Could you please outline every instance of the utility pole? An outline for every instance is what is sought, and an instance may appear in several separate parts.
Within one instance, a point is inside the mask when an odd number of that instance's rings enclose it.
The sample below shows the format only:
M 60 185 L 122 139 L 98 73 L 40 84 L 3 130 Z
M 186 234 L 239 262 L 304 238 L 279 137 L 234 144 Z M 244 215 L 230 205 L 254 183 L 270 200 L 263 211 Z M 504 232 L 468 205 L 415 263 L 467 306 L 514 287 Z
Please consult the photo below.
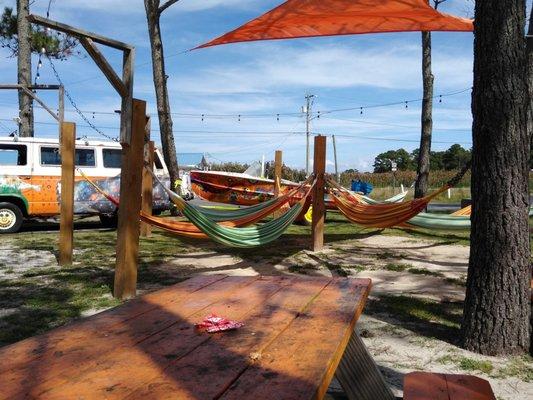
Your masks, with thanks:
M 336 144 L 336 140 L 335 135 L 332 135 L 333 146 L 334 154 L 335 170 L 336 180 L 340 185 L 340 176 L 338 168 L 337 149 Z
M 302 111 L 306 114 L 306 176 L 309 176 L 309 168 L 310 146 L 310 128 L 312 116 L 312 107 L 314 100 L 315 96 L 311 94 L 306 94 L 305 98 L 306 100 L 306 105 L 304 106 Z

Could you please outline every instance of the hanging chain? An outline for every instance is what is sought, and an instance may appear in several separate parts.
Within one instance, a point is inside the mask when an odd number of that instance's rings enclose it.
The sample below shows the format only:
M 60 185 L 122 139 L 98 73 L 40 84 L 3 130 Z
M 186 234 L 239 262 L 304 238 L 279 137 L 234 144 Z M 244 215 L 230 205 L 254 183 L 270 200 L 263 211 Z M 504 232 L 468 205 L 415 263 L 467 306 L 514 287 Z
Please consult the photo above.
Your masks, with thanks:
M 112 141 L 119 142 L 118 138 L 108 135 L 103 132 L 94 125 L 85 115 L 79 108 L 73 99 L 68 91 L 65 88 L 64 91 L 65 95 L 76 112 L 88 125 L 91 128 L 95 131 L 100 135 Z M 49 62 L 55 76 L 60 85 L 65 86 L 62 81 L 51 58 L 47 54 L 47 58 Z

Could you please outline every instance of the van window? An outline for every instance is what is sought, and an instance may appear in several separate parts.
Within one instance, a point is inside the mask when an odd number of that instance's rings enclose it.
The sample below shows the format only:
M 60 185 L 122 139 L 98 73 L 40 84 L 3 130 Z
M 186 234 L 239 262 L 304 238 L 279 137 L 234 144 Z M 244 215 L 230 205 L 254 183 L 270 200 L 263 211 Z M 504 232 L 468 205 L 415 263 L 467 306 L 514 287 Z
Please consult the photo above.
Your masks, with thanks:
M 41 165 L 57 166 L 61 165 L 61 159 L 58 147 L 46 147 L 42 146 L 41 149 Z M 78 166 L 92 167 L 96 166 L 95 157 L 95 153 L 94 149 L 75 149 L 75 165 Z
M 107 168 L 121 168 L 121 150 L 119 149 L 103 149 L 103 159 L 104 167 Z
M 163 169 L 163 165 L 160 158 L 158 153 L 155 153 L 154 161 L 156 169 L 160 170 Z
M 20 166 L 27 165 L 27 149 L 26 145 L 10 144 L 0 144 L 0 165 L 7 166 Z

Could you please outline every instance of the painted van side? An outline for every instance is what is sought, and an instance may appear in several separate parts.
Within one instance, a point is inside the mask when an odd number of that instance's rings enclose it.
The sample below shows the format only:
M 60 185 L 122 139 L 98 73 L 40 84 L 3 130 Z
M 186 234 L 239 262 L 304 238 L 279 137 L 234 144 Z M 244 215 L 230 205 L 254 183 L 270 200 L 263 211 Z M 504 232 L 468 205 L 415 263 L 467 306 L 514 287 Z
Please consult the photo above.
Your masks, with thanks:
M 11 138 L 0 138 L 0 204 L 11 203 L 16 205 L 26 218 L 37 217 L 56 217 L 60 211 L 61 187 L 60 182 L 61 174 L 59 148 L 58 140 L 48 139 L 22 138 L 15 140 Z M 119 199 L 121 146 L 116 142 L 84 141 L 77 140 L 76 145 L 76 166 L 111 195 Z M 94 214 L 113 214 L 116 210 L 115 206 L 98 193 L 76 170 L 75 185 L 75 214 L 89 215 Z M 161 187 L 154 185 L 153 204 L 154 212 L 170 209 L 170 202 L 168 196 Z M 156 174 L 168 184 L 168 171 L 160 153 L 156 150 Z M 5 219 L 10 217 L 6 214 L 0 213 L 0 233 Z

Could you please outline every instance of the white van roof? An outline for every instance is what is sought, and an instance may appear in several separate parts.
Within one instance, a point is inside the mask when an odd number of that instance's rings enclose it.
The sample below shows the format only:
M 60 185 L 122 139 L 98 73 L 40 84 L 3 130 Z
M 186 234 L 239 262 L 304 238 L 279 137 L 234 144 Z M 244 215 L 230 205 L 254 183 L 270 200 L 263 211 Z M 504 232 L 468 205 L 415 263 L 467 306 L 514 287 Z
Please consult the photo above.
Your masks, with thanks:
M 0 142 L 5 143 L 31 143 L 48 144 L 59 145 L 59 139 L 53 138 L 46 138 L 24 137 L 0 137 Z M 120 149 L 121 147 L 120 143 L 113 141 L 107 141 L 95 140 L 89 138 L 89 139 L 76 139 L 76 145 L 83 146 L 106 147 L 111 147 Z

